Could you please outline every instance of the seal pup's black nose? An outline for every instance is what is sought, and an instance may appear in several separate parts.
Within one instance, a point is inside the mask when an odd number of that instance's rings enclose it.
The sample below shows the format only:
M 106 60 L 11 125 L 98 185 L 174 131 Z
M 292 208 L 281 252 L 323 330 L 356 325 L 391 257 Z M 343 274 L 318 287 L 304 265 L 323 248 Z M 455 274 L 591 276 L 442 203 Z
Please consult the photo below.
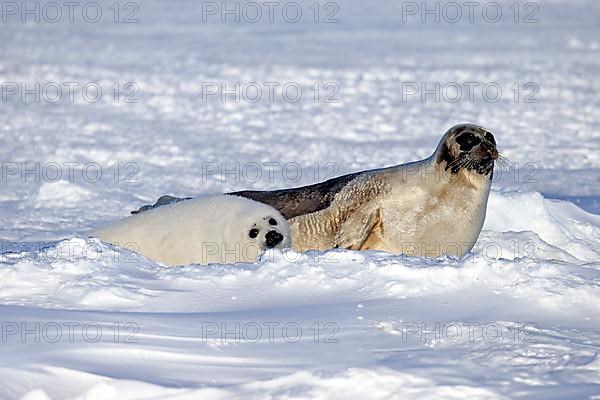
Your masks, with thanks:
M 284 237 L 283 235 L 276 231 L 273 230 L 268 232 L 265 236 L 266 240 L 266 244 L 268 248 L 272 248 L 276 246 L 283 241 Z

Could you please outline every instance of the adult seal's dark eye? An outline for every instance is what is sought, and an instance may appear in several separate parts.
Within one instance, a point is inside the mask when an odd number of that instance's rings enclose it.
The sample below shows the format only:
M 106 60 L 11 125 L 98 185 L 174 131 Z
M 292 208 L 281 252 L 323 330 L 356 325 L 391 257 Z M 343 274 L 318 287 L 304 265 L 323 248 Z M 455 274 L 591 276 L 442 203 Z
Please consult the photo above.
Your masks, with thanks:
M 485 134 L 485 138 L 495 146 L 496 146 L 496 142 L 494 137 L 492 133 L 488 132 Z
M 467 151 L 471 150 L 474 146 L 478 145 L 481 141 L 479 138 L 470 133 L 465 133 L 461 135 L 460 135 L 456 138 L 456 142 L 460 145 L 461 150 Z
M 275 226 L 277 225 L 277 221 L 273 218 L 270 218 L 268 222 L 270 223 L 268 224 Z
M 259 230 L 257 229 L 251 229 L 249 232 L 249 237 L 252 238 L 256 238 L 258 236 L 259 232 Z

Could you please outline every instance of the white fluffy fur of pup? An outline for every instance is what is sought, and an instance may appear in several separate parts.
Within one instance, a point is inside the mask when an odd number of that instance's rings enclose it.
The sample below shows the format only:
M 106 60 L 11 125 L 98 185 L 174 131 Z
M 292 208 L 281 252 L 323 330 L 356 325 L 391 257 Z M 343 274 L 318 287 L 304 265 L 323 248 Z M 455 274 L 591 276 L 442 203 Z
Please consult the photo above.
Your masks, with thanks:
M 140 253 L 148 258 L 170 266 L 193 264 L 254 262 L 266 248 L 285 248 L 291 246 L 291 236 L 288 224 L 278 211 L 267 205 L 249 199 L 233 196 L 219 195 L 183 201 L 126 218 L 93 232 L 92 235 L 106 242 Z

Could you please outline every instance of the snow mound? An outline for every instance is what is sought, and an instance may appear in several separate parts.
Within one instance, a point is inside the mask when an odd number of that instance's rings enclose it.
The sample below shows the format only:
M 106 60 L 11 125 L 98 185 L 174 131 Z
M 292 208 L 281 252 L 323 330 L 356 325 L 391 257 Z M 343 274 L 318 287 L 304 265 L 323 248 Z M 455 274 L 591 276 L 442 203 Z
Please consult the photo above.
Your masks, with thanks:
M 51 208 L 76 207 L 81 205 L 81 203 L 92 199 L 96 196 L 94 193 L 73 183 L 61 180 L 57 182 L 47 182 L 43 183 L 33 201 L 34 207 L 39 208 Z
M 600 216 L 588 213 L 569 202 L 544 199 L 541 194 L 533 192 L 528 193 L 514 192 L 500 192 L 492 191 L 489 200 L 487 218 L 483 229 L 501 232 L 530 232 L 536 234 L 541 240 L 566 252 L 579 259 L 587 261 L 595 261 L 600 260 L 600 250 L 597 245 L 600 241 Z

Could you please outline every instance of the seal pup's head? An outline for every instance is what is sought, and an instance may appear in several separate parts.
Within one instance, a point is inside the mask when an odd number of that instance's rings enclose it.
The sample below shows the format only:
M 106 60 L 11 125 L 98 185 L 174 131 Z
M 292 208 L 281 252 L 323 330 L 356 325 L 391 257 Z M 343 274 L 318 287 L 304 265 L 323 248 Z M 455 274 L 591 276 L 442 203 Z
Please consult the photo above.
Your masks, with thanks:
M 495 161 L 499 156 L 496 146 L 495 138 L 491 132 L 480 126 L 472 124 L 459 124 L 449 129 L 441 140 L 435 154 L 437 164 L 444 164 L 445 171 L 449 171 L 453 174 L 457 174 L 462 171 L 468 171 L 487 176 L 491 178 Z
M 250 240 L 256 242 L 264 249 L 289 247 L 291 240 L 287 222 L 282 216 L 271 213 L 260 217 L 252 219 L 252 223 L 245 233 Z
M 248 203 L 235 218 L 235 232 L 231 234 L 237 234 L 237 241 L 241 244 L 242 258 L 249 261 L 255 261 L 263 251 L 274 248 L 282 249 L 291 247 L 291 235 L 289 225 L 285 218 L 275 209 L 265 204 L 248 199 L 235 196 L 230 196 Z

